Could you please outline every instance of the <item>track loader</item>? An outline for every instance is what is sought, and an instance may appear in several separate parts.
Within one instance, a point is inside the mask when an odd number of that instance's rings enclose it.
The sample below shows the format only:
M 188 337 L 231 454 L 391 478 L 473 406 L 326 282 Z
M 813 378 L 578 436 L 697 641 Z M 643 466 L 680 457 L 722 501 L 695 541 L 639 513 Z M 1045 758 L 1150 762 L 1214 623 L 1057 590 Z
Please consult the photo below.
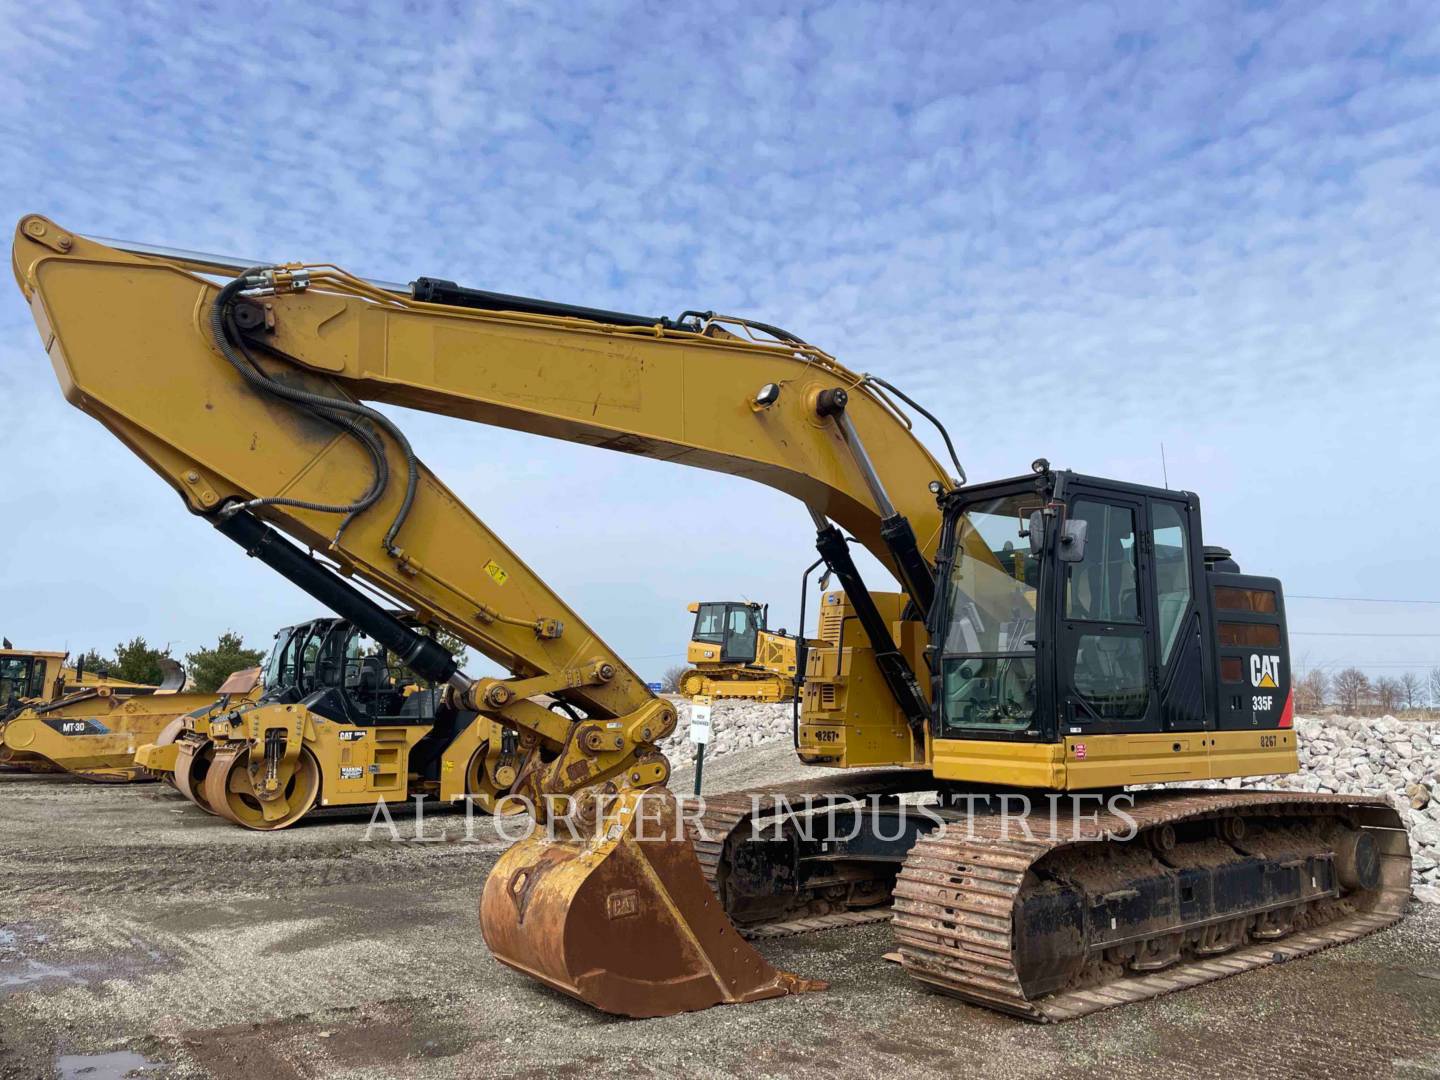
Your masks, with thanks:
M 67 399 L 107 427 L 172 485 L 192 512 L 514 738 L 517 792 L 543 827 L 500 857 L 480 897 L 481 932 L 497 959 L 609 1013 L 643 1017 L 782 996 L 814 985 L 770 966 L 738 928 L 850 917 L 890 905 L 904 971 L 944 992 L 1035 1020 L 1054 1020 L 1179 989 L 1348 940 L 1398 920 L 1409 892 L 1409 844 L 1397 813 L 1379 796 L 1161 788 L 1126 794 L 1124 788 L 1297 770 L 1282 588 L 1203 544 L 1197 497 L 1051 469 L 1042 459 L 1016 479 L 971 486 L 934 415 L 882 378 L 852 372 L 822 350 L 775 326 L 693 310 L 674 318 L 590 309 L 418 279 L 408 287 L 366 281 L 324 263 L 250 267 L 217 257 L 95 241 L 33 215 L 17 227 L 12 264 Z M 697 819 L 665 787 L 670 764 L 655 746 L 676 726 L 675 713 L 416 457 L 397 424 L 365 401 L 393 404 L 746 477 L 793 495 L 810 514 L 821 562 L 842 588 L 823 597 L 795 737 L 801 761 L 852 770 L 836 778 L 711 799 Z M 233 775 L 271 815 L 287 813 L 305 734 L 284 712 L 247 727 Z M 447 652 L 384 610 L 357 582 L 454 633 L 511 675 L 470 679 Z M 850 553 L 862 545 L 894 574 L 901 591 L 871 591 Z M 912 432 L 912 414 L 937 424 L 951 461 L 943 466 Z M 673 524 L 660 518 L 636 530 L 647 543 L 674 543 Z M 605 492 L 578 479 L 573 496 L 604 500 Z M 545 693 L 566 712 L 532 702 Z
M 799 643 L 796 637 L 767 629 L 768 605 L 734 601 L 692 603 L 688 608 L 696 616 L 687 650 L 687 662 L 694 666 L 679 677 L 679 692 L 688 697 L 735 698 L 770 703 L 790 701 L 797 696 Z

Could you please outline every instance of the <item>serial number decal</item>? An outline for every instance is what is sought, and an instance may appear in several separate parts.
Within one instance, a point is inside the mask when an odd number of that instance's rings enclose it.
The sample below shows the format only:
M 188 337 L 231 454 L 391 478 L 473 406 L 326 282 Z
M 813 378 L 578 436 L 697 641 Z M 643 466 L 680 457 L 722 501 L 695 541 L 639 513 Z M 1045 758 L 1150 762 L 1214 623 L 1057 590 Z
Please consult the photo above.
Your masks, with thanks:
M 1260 738 L 1260 746 L 1262 749 L 1267 748 L 1274 748 L 1277 744 L 1277 737 L 1273 735 L 1262 735 Z
M 839 732 L 832 729 L 820 729 L 814 732 L 814 737 L 817 742 L 838 742 L 840 738 Z

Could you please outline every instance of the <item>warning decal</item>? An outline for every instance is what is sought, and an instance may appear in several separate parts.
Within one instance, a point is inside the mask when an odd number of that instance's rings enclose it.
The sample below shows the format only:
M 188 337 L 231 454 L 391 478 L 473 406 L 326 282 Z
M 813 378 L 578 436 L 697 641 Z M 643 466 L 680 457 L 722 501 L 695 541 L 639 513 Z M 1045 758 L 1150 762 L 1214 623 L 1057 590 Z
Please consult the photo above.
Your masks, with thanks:
M 493 560 L 486 562 L 483 568 L 488 575 L 494 580 L 497 585 L 503 586 L 506 582 L 508 578 L 508 573 L 497 563 Z

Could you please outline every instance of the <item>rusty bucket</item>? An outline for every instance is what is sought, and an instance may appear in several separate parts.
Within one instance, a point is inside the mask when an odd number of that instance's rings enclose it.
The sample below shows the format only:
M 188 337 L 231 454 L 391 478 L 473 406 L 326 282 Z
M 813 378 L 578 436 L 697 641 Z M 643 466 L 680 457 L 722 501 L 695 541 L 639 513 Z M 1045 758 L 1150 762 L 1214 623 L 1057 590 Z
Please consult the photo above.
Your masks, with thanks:
M 677 826 L 677 803 L 667 789 L 624 794 L 595 837 L 582 840 L 552 839 L 543 828 L 512 846 L 500 859 L 487 881 L 480 902 L 480 922 L 486 943 L 498 960 L 605 1012 L 630 1017 L 657 1017 L 729 1003 L 744 1003 L 825 986 L 772 968 L 736 930 L 703 876 L 689 841 Z

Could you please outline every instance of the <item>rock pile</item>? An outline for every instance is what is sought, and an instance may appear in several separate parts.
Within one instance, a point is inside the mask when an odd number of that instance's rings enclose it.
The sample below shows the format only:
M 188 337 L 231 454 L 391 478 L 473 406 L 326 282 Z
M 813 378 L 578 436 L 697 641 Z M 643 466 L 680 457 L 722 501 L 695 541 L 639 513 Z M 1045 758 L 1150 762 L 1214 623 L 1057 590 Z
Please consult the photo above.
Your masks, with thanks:
M 1230 788 L 1274 788 L 1322 792 L 1377 794 L 1389 797 L 1409 829 L 1412 854 L 1412 882 L 1417 900 L 1440 904 L 1440 790 L 1435 790 L 1440 780 L 1440 721 L 1409 721 L 1387 715 L 1376 718 L 1328 717 L 1295 719 L 1301 771 L 1295 775 L 1248 778 L 1223 782 Z
M 1376 718 L 1328 717 L 1295 719 L 1301 771 L 1293 775 L 1246 778 L 1219 782 L 1230 788 L 1263 788 L 1388 795 L 1409 829 L 1413 860 L 1413 883 L 1417 899 L 1440 904 L 1440 721 L 1401 721 L 1389 715 Z M 791 740 L 791 706 L 722 701 L 713 706 L 711 739 L 707 759 L 755 746 Z M 688 740 L 689 704 L 678 700 L 680 718 L 677 730 L 661 747 L 677 765 L 690 760 L 694 751 Z
M 720 700 L 712 706 L 712 735 L 706 751 L 707 760 L 750 747 L 782 741 L 789 742 L 792 737 L 792 706 L 788 704 L 763 704 L 734 700 Z M 660 745 L 660 749 L 677 765 L 691 761 L 694 749 L 689 739 L 691 704 L 681 699 L 676 699 L 679 716 L 676 731 Z

